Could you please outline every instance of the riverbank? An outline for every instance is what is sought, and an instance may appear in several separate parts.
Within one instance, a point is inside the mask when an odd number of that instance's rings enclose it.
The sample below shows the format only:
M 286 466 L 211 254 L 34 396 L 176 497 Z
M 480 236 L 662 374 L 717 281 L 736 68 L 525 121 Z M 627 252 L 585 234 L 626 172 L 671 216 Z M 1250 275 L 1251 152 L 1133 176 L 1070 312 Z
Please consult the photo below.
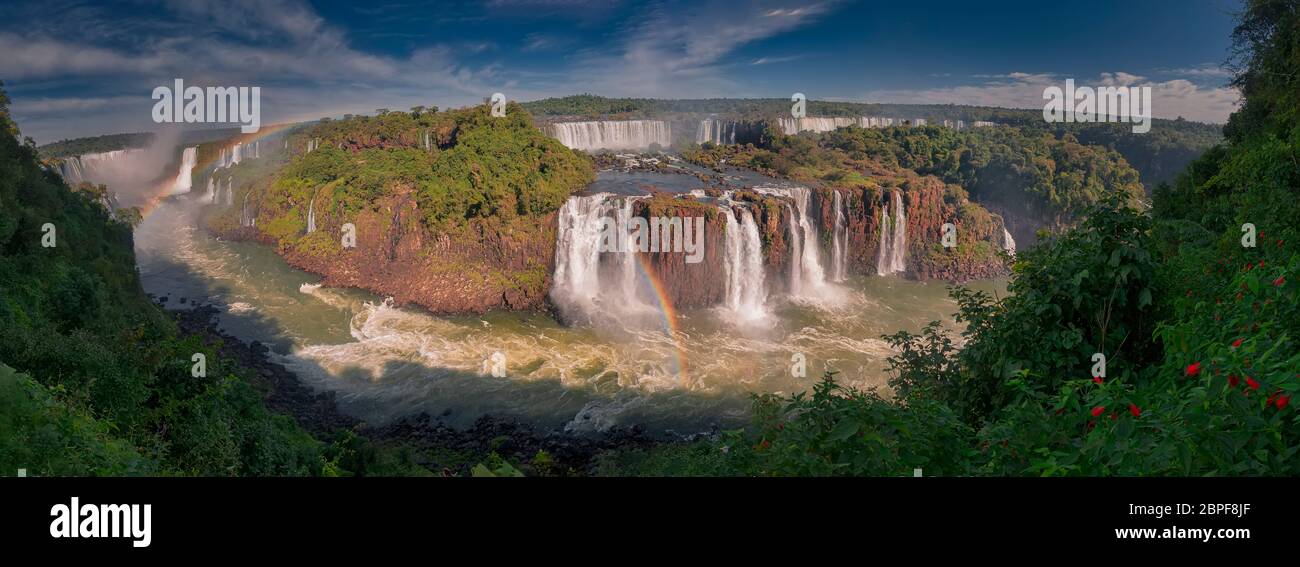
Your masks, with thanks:
M 257 341 L 246 343 L 218 329 L 215 318 L 220 311 L 211 305 L 201 304 L 188 309 L 167 309 L 184 335 L 198 336 L 206 344 L 213 346 L 224 357 L 251 371 L 254 383 L 263 394 L 267 407 L 273 411 L 291 417 L 321 442 L 334 442 L 347 433 L 369 440 L 380 448 L 395 453 L 436 475 L 449 476 L 468 476 L 476 465 L 501 460 L 529 476 L 585 476 L 595 473 L 599 456 L 610 451 L 651 447 L 693 440 L 689 439 L 667 439 L 650 435 L 642 426 L 617 427 L 598 433 L 578 435 L 554 429 L 539 428 L 523 422 L 486 415 L 479 418 L 468 429 L 457 429 L 426 413 L 403 417 L 383 425 L 372 425 L 340 411 L 334 392 L 318 392 L 305 385 L 295 374 L 271 359 L 269 347 Z

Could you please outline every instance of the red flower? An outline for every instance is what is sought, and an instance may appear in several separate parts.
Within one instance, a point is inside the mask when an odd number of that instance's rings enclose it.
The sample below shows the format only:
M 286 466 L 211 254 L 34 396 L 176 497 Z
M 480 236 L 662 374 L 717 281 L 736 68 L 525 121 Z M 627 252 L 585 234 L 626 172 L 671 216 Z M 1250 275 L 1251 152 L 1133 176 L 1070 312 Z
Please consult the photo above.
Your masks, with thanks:
M 1244 338 L 1239 338 L 1232 342 L 1232 347 L 1236 348 L 1240 347 L 1243 342 Z
M 768 440 L 764 439 L 760 444 L 756 446 L 756 449 L 760 451 L 765 450 L 769 448 L 771 444 Z
M 1266 406 L 1272 405 L 1281 392 L 1281 390 L 1276 390 L 1270 394 L 1266 401 Z
M 1282 246 L 1284 241 L 1282 239 L 1278 239 L 1276 244 L 1277 244 L 1278 248 Z
M 1186 367 L 1186 376 L 1192 377 L 1198 375 L 1201 369 L 1201 365 L 1199 362 L 1195 362 L 1190 365 Z
M 1255 380 L 1251 377 L 1247 376 L 1246 378 L 1247 386 L 1252 390 L 1256 390 L 1259 388 L 1260 384 Z
M 1093 417 L 1097 417 L 1101 415 L 1104 411 L 1104 406 L 1096 406 L 1091 410 L 1091 414 Z
M 1228 379 L 1230 386 L 1234 388 L 1238 386 L 1239 380 L 1237 376 L 1233 375 L 1228 375 Z
M 1278 397 L 1275 402 L 1276 406 L 1279 410 L 1286 408 L 1292 395 L 1287 395 L 1283 395 Z
M 1141 410 L 1139 407 L 1132 403 L 1130 403 L 1128 407 L 1130 412 L 1135 418 L 1140 416 Z
M 1100 384 L 1099 385 L 1103 383 L 1103 379 L 1100 377 L 1093 377 L 1092 381 L 1093 380 L 1096 384 Z
M 1278 287 L 1284 284 L 1285 282 L 1284 276 L 1280 276 L 1272 282 L 1275 287 Z

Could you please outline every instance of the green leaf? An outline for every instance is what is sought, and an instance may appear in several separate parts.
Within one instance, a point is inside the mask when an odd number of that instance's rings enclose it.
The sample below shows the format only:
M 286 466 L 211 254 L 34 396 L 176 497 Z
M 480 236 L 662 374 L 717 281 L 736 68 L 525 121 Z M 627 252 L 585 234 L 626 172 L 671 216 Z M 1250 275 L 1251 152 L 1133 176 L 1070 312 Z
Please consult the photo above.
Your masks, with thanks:
M 860 427 L 860 423 L 854 420 L 848 419 L 843 419 L 838 422 L 836 426 L 829 436 L 827 441 L 841 441 L 846 439 L 857 433 Z

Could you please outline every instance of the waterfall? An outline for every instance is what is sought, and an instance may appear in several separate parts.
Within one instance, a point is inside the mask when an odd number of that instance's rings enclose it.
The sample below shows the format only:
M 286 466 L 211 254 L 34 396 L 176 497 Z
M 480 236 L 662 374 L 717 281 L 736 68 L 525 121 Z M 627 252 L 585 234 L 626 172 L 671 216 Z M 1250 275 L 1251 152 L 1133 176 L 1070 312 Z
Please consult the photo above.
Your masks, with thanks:
M 229 177 L 226 192 L 226 200 L 225 204 L 228 206 L 233 206 L 233 177 Z
M 235 165 L 241 163 L 242 153 L 242 144 L 236 142 L 232 147 L 230 153 L 230 165 Z
M 811 190 L 805 187 L 792 187 L 790 191 L 798 215 L 797 222 L 801 232 L 802 250 L 797 264 L 800 280 L 798 288 L 795 292 L 797 294 L 806 288 L 811 291 L 821 287 L 825 281 L 824 272 L 820 262 L 820 253 L 818 245 L 818 239 L 815 225 L 808 218 Z
M 740 208 L 741 219 L 738 223 L 730 205 L 725 205 L 720 207 L 726 222 L 725 237 L 726 308 L 742 319 L 749 320 L 760 319 L 765 316 L 766 291 L 764 285 L 764 272 L 761 240 L 757 226 L 751 211 L 747 208 Z
M 552 124 L 553 136 L 568 148 L 588 151 L 601 150 L 639 150 L 648 149 L 653 143 L 665 147 L 671 146 L 671 128 L 667 122 L 656 120 L 631 120 L 627 121 L 609 121 L 563 122 Z
M 792 202 L 793 206 L 787 203 L 786 208 L 790 222 L 790 275 L 789 290 L 791 294 L 797 296 L 820 290 L 825 284 L 825 273 L 821 263 L 821 255 L 816 226 L 809 218 L 812 191 L 808 188 L 799 186 L 789 187 L 755 186 L 753 190 L 762 194 L 784 197 Z
M 696 144 L 703 144 L 707 142 L 717 145 L 730 144 L 735 144 L 738 124 L 734 121 L 722 121 L 715 119 L 705 119 L 700 121 L 696 134 Z
M 884 128 L 896 125 L 900 125 L 909 120 L 915 125 L 926 125 L 926 119 L 920 118 L 890 118 L 871 116 L 862 116 L 858 117 L 815 117 L 793 118 L 787 117 L 779 119 L 779 126 L 786 135 L 793 135 L 803 131 L 820 132 L 828 132 L 840 128 L 854 126 L 865 128 Z
M 192 171 L 197 162 L 197 147 L 189 147 L 184 149 L 180 168 L 171 192 L 172 195 L 187 193 L 192 189 Z
M 903 200 L 900 190 L 894 190 L 891 196 L 894 218 L 891 225 L 889 217 L 889 205 L 882 207 L 880 221 L 880 243 L 877 260 L 877 272 L 881 275 L 906 271 L 906 220 Z
M 802 131 L 823 132 L 832 131 L 839 128 L 851 126 L 868 127 L 869 121 L 864 117 L 817 117 L 791 118 L 787 117 L 779 119 L 780 127 L 785 134 L 792 135 Z
M 1012 255 L 1015 255 L 1016 251 L 1016 244 L 1011 234 L 1004 226 L 1002 231 L 1003 235 L 1003 240 L 1002 245 L 1003 249 Z
M 832 190 L 833 194 L 833 211 L 834 223 L 832 245 L 832 280 L 840 283 L 847 280 L 847 255 L 848 241 L 847 227 L 843 199 L 839 191 Z
M 619 241 L 604 244 L 627 250 L 630 245 L 626 230 L 633 211 L 633 203 L 646 197 L 617 197 L 607 192 L 594 195 L 571 196 L 559 210 L 555 261 L 554 284 L 550 293 L 552 300 L 569 316 L 592 320 L 603 317 L 619 317 L 651 310 L 643 299 L 642 288 L 638 279 L 639 267 L 635 253 L 602 250 L 603 231 L 612 220 L 620 223 Z
M 316 231 L 316 222 L 314 211 L 314 202 L 316 197 L 313 195 L 309 205 L 308 217 L 307 221 L 307 233 L 312 233 Z
M 215 202 L 215 190 L 213 177 L 209 176 L 207 182 L 207 188 L 205 197 L 203 201 L 204 203 L 211 204 Z
M 81 182 L 87 182 L 111 185 L 116 181 L 133 179 L 139 172 L 141 164 L 136 161 L 147 157 L 145 149 L 124 149 L 98 153 L 87 154 L 65 158 L 60 163 L 60 174 L 68 185 L 75 185 Z
M 799 295 L 801 291 L 802 273 L 802 262 L 801 258 L 802 254 L 802 247 L 800 243 L 802 230 L 801 230 L 793 207 L 787 204 L 786 210 L 790 219 L 789 223 L 791 240 L 790 245 L 791 260 L 790 263 L 790 279 L 789 286 L 791 295 Z
M 240 227 L 246 227 L 251 226 L 250 218 L 247 207 L 248 203 L 248 199 L 252 192 L 246 192 L 241 202 L 241 208 Z

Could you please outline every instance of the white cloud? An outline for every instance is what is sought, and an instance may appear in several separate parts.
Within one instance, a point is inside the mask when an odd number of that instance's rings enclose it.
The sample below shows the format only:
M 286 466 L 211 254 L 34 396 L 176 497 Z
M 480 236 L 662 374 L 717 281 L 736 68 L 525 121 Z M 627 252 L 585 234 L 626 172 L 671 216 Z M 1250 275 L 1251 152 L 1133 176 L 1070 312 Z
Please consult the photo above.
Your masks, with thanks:
M 1063 86 L 1067 77 L 1044 73 L 1029 73 L 1017 72 L 1000 75 L 985 75 L 976 77 L 985 79 L 977 84 L 916 89 L 890 89 L 870 91 L 864 96 L 868 102 L 935 104 L 955 104 L 1030 109 L 1040 109 L 1044 106 L 1043 91 L 1048 86 Z M 1228 117 L 1238 106 L 1240 99 L 1238 91 L 1228 87 L 1205 87 L 1183 79 L 1164 81 L 1153 81 L 1141 76 L 1123 72 L 1103 73 L 1092 79 L 1074 77 L 1077 86 L 1143 86 L 1152 88 L 1153 115 L 1158 118 L 1173 118 L 1182 117 L 1189 120 L 1212 123 L 1225 123 Z

